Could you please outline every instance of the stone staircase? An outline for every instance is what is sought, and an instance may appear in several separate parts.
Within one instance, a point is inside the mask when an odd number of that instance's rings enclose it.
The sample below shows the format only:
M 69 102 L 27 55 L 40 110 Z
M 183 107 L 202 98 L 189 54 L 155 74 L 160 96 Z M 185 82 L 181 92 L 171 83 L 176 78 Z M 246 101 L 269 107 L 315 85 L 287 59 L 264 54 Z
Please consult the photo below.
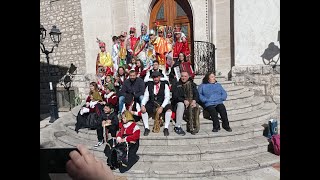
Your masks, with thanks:
M 144 128 L 141 122 L 138 123 L 141 128 L 140 146 L 138 152 L 140 159 L 128 172 L 122 174 L 115 170 L 114 173 L 120 176 L 125 176 L 129 179 L 195 179 L 206 178 L 211 179 L 215 176 L 252 170 L 269 166 L 280 161 L 279 157 L 267 152 L 268 141 L 263 135 L 263 125 L 267 123 L 269 119 L 276 117 L 276 104 L 264 102 L 264 98 L 254 96 L 253 92 L 247 90 L 247 88 L 242 86 L 234 86 L 231 81 L 224 81 L 223 78 L 217 79 L 227 91 L 228 97 L 225 103 L 228 113 L 230 125 L 233 130 L 232 132 L 228 132 L 223 129 L 216 133 L 212 133 L 212 120 L 204 119 L 202 113 L 200 115 L 200 132 L 194 136 L 188 133 L 184 136 L 180 136 L 174 133 L 172 124 L 169 127 L 169 136 L 165 137 L 161 128 L 160 133 L 150 133 L 149 136 L 143 136 Z M 80 143 L 88 146 L 97 157 L 106 160 L 103 152 L 104 146 L 94 149 L 93 146 L 97 141 L 96 130 L 81 129 L 78 134 L 74 131 L 76 119 L 79 107 L 75 107 L 69 115 L 64 116 L 64 119 L 56 122 L 52 134 L 52 138 L 56 147 L 66 147 L 75 146 Z M 200 85 L 201 79 L 196 77 L 195 82 Z M 149 123 L 151 128 L 153 127 L 153 120 L 149 119 Z M 182 129 L 185 129 L 185 121 Z

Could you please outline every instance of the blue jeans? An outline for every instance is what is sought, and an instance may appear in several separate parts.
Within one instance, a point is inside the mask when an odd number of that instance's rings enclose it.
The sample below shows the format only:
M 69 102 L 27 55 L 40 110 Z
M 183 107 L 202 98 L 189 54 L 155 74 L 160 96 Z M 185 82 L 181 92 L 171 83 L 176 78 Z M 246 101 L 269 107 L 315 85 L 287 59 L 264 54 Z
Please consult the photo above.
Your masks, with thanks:
M 142 99 L 143 99 L 143 95 L 142 94 L 139 98 L 139 101 L 141 102 L 137 102 L 141 105 Z
M 120 96 L 119 99 L 119 110 L 118 114 L 121 114 L 123 107 L 123 106 L 125 102 L 125 97 L 124 96 Z

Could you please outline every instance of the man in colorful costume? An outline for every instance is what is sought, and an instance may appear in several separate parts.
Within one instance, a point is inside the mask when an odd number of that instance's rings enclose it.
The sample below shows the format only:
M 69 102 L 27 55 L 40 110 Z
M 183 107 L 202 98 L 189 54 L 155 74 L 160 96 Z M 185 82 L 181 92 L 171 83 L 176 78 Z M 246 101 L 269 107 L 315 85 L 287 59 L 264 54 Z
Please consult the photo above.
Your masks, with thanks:
M 134 27 L 130 27 L 130 31 L 129 32 L 130 36 L 127 40 L 127 64 L 131 63 L 131 60 L 134 54 L 133 55 L 134 47 L 135 45 L 138 40 L 138 38 L 136 36 L 136 28 Z
M 105 67 L 103 68 L 107 71 L 111 71 L 109 70 L 113 71 L 113 62 L 111 56 L 109 52 L 106 52 L 105 43 L 101 41 L 98 38 L 98 40 L 100 51 L 97 56 L 96 63 L 96 74 L 98 75 L 99 71 L 98 73 L 98 68 L 101 67 Z
M 127 35 L 127 32 L 123 32 L 123 30 L 120 35 L 120 44 L 119 57 L 120 61 L 119 63 L 119 67 L 122 66 L 124 66 L 126 63 L 127 50 L 126 43 L 126 39 L 125 39 Z
M 164 71 L 166 71 L 166 59 L 165 54 L 169 52 L 168 45 L 166 39 L 164 37 L 165 30 L 165 26 L 162 26 L 158 24 L 160 23 L 156 23 L 157 27 L 157 32 L 158 36 L 154 42 L 153 43 L 156 54 L 156 58 L 159 62 L 159 68 L 163 70 Z
M 175 38 L 174 41 L 173 56 L 174 60 L 178 59 L 179 55 L 181 52 L 185 54 L 187 60 L 190 60 L 190 52 L 187 39 L 184 33 L 182 32 L 181 31 L 181 27 L 176 26 L 174 29 Z
M 145 68 L 146 67 L 148 66 L 146 58 L 147 45 L 149 41 L 149 36 L 147 34 L 147 27 L 146 25 L 142 23 L 141 26 L 141 34 L 138 38 L 134 48 L 134 56 L 135 56 L 143 62 Z

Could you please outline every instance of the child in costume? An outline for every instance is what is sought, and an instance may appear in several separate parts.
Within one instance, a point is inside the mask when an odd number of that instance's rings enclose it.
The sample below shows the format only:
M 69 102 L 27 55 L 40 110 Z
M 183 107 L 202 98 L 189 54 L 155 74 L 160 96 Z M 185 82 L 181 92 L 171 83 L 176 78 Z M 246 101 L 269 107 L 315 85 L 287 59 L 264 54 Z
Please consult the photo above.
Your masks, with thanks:
M 140 130 L 139 126 L 134 122 L 134 119 L 132 115 L 129 111 L 125 111 L 122 115 L 122 120 L 119 124 L 120 129 L 117 135 L 116 141 L 117 145 L 113 148 L 116 148 L 122 145 L 126 146 L 125 151 L 126 155 L 125 162 L 124 162 L 120 165 L 119 170 L 122 174 L 123 173 L 127 171 L 139 160 L 139 156 L 136 154 L 139 148 Z M 108 157 L 108 165 L 111 166 L 111 169 L 115 169 L 112 166 L 113 163 L 111 162 L 114 157 L 110 157 L 112 156 L 112 151 L 113 141 L 109 140 L 104 150 L 105 155 Z

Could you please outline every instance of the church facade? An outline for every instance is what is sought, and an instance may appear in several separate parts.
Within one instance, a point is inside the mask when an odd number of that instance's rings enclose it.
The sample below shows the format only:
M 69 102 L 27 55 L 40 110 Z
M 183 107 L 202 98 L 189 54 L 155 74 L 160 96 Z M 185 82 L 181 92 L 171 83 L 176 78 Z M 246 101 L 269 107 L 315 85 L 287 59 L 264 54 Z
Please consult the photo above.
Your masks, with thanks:
M 215 48 L 215 63 L 211 64 L 219 74 L 230 78 L 232 75 L 232 68 L 236 67 L 253 66 L 258 66 L 270 63 L 271 59 L 263 55 L 271 44 L 275 47 L 280 47 L 279 37 L 280 27 L 280 0 L 243 0 L 239 1 L 231 0 L 40 0 L 40 22 L 49 32 L 53 24 L 56 25 L 62 33 L 62 39 L 59 46 L 51 56 L 50 63 L 55 67 L 51 69 L 56 82 L 60 80 L 71 63 L 77 67 L 76 74 L 73 80 L 73 86 L 77 95 L 84 99 L 87 90 L 88 84 L 95 74 L 95 65 L 97 54 L 99 50 L 97 38 L 105 42 L 107 51 L 111 53 L 112 41 L 112 36 L 119 36 L 122 31 L 129 32 L 130 27 L 135 27 L 139 37 L 141 23 L 146 24 L 151 30 L 157 20 L 161 25 L 172 26 L 178 25 L 182 27 L 182 31 L 186 34 L 190 45 L 191 54 L 198 50 L 195 46 L 195 42 L 205 45 L 208 44 L 213 44 Z M 43 54 L 40 53 L 40 73 L 45 73 L 46 60 Z M 40 95 L 43 102 L 40 102 L 40 106 L 46 104 L 47 91 L 42 91 Z M 40 79 L 40 88 L 44 89 L 47 85 L 46 78 Z M 276 64 L 281 65 L 278 57 Z M 45 44 L 50 45 L 49 39 Z M 194 64 L 198 64 L 195 59 Z

